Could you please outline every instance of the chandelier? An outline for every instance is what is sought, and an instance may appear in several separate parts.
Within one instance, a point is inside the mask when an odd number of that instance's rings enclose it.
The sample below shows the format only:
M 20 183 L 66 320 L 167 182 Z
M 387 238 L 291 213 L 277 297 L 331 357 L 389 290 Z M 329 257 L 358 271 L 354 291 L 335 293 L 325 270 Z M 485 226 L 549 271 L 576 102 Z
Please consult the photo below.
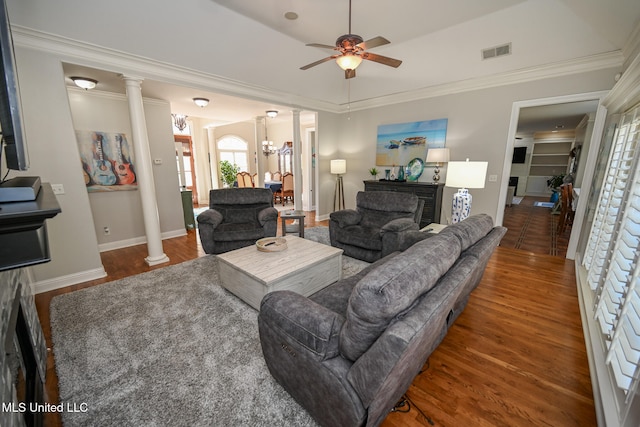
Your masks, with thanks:
M 176 114 L 172 114 L 172 115 L 174 122 L 175 127 L 181 131 L 182 131 L 187 127 L 187 123 L 186 121 L 187 117 L 186 115 Z
M 267 117 L 264 117 L 265 138 L 262 142 L 262 146 L 263 154 L 267 157 L 270 155 L 275 154 L 277 151 L 276 146 L 275 148 L 273 141 L 268 140 L 267 131 Z M 271 116 L 272 111 L 268 111 L 266 112 L 269 117 L 275 117 L 275 115 Z M 277 111 L 276 114 L 277 116 Z

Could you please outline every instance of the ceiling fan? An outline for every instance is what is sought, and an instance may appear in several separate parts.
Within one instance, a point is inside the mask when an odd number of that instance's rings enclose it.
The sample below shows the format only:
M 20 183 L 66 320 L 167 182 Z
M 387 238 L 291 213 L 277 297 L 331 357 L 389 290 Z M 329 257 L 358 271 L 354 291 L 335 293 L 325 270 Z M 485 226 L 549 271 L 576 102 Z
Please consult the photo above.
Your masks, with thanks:
M 340 52 L 304 66 L 299 69 L 305 70 L 325 62 L 335 59 L 337 63 L 345 72 L 345 78 L 349 79 L 356 76 L 356 69 L 363 59 L 369 60 L 393 67 L 398 68 L 403 61 L 368 52 L 367 50 L 390 43 L 391 42 L 380 35 L 364 42 L 362 37 L 351 33 L 351 0 L 349 0 L 349 33 L 338 37 L 334 46 L 324 44 L 314 43 L 307 44 L 306 46 L 310 46 L 335 50 Z

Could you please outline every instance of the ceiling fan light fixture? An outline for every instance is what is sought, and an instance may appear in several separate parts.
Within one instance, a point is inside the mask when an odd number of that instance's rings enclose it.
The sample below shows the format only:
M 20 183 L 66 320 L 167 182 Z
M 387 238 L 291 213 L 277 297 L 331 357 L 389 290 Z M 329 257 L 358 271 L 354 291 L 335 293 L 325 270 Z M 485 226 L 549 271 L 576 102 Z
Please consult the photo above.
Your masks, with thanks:
M 202 98 L 200 97 L 198 98 L 193 98 L 194 103 L 198 106 L 202 108 L 206 107 L 210 101 L 206 98 Z
M 89 78 L 73 76 L 69 78 L 79 87 L 86 90 L 93 89 L 95 88 L 98 82 L 97 80 Z
M 362 61 L 362 57 L 358 55 L 353 54 L 349 53 L 344 53 L 346 54 L 340 56 L 336 58 L 336 62 L 340 68 L 346 71 L 350 69 L 355 70 L 359 66 Z

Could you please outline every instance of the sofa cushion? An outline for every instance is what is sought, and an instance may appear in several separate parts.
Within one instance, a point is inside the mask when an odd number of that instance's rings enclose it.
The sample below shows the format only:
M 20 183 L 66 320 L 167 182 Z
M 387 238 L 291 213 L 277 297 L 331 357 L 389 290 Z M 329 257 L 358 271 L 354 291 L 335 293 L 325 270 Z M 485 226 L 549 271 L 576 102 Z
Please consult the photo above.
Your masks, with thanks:
M 339 233 L 337 236 L 337 240 L 342 243 L 360 247 L 372 250 L 380 251 L 382 248 L 382 242 L 379 228 L 374 228 L 361 225 L 352 225 L 344 228 L 343 232 Z
M 344 320 L 340 315 L 324 307 L 297 293 L 290 291 L 276 291 L 267 294 L 261 302 L 260 313 L 261 322 L 268 323 L 272 327 L 278 329 L 280 334 L 295 342 L 306 349 L 319 361 L 338 356 L 338 334 Z
M 347 359 L 355 361 L 370 347 L 395 317 L 403 313 L 422 295 L 430 290 L 444 273 L 448 271 L 460 254 L 460 242 L 454 234 L 441 234 L 417 243 L 405 251 L 389 260 L 362 278 L 352 292 L 346 312 L 346 320 L 341 331 L 340 340 L 340 353 Z
M 213 236 L 213 241 L 227 241 L 250 240 L 256 240 L 264 237 L 264 229 L 255 223 L 222 223 L 217 227 Z
M 461 251 L 464 251 L 488 234 L 494 226 L 492 218 L 486 214 L 480 214 L 469 217 L 458 223 L 448 226 L 440 233 L 451 234 L 455 236 L 459 239 L 461 246 Z

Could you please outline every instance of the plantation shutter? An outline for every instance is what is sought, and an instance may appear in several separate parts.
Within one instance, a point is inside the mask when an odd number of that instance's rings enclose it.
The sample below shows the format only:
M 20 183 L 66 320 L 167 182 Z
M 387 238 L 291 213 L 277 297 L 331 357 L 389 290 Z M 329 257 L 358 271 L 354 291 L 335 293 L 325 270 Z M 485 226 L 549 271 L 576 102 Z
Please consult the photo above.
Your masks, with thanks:
M 637 171 L 638 166 L 640 131 L 640 109 L 636 107 L 622 117 L 609 160 L 609 168 L 605 177 L 585 256 L 584 264 L 587 269 L 587 279 L 596 296 L 595 316 L 600 326 L 606 347 L 606 361 L 610 367 L 618 387 L 626 392 L 636 388 L 640 371 L 640 275 L 639 257 L 640 237 L 640 175 Z
M 585 252 L 584 265 L 588 272 L 587 280 L 592 290 L 596 290 L 603 279 L 607 261 L 609 248 L 613 237 L 619 212 L 627 182 L 631 166 L 627 159 L 633 158 L 633 153 L 628 153 L 628 137 L 631 125 L 635 119 L 635 115 L 626 115 L 621 118 L 621 125 L 617 128 L 608 164 L 607 170 L 601 190 L 599 201 L 596 210 L 588 244 Z

